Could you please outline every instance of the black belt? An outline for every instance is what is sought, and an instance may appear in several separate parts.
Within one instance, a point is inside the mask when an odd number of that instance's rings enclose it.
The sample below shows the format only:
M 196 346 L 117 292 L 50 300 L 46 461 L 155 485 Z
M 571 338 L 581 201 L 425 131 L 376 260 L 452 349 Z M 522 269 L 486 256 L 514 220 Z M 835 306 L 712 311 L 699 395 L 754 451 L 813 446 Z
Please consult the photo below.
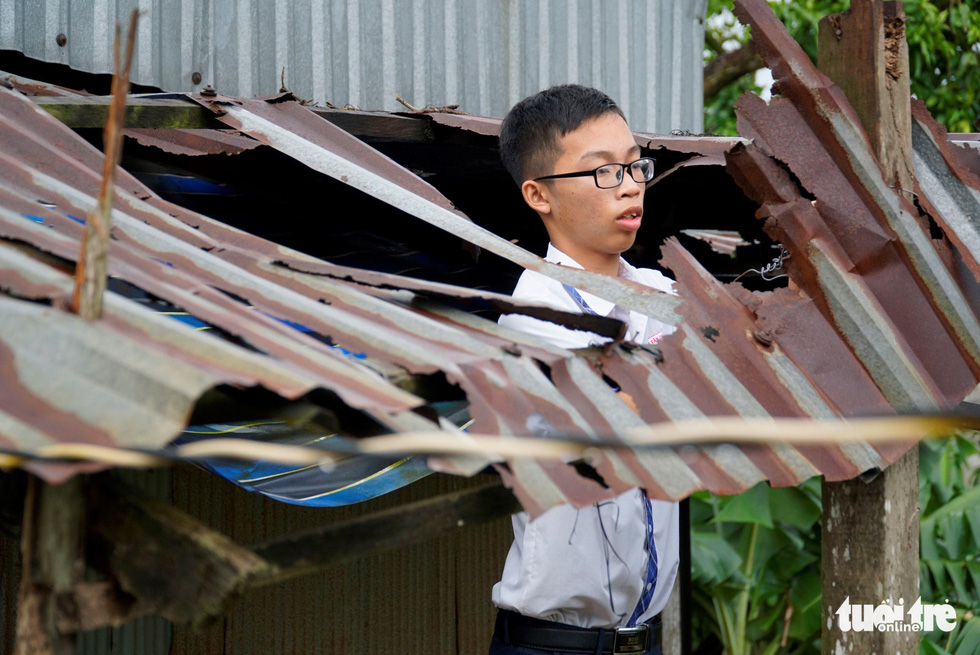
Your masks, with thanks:
M 558 652 L 620 654 L 645 653 L 655 645 L 659 645 L 662 622 L 657 616 L 648 623 L 631 628 L 589 629 L 524 616 L 511 610 L 499 609 L 496 620 L 494 636 L 505 644 Z M 596 651 L 601 638 L 601 649 Z

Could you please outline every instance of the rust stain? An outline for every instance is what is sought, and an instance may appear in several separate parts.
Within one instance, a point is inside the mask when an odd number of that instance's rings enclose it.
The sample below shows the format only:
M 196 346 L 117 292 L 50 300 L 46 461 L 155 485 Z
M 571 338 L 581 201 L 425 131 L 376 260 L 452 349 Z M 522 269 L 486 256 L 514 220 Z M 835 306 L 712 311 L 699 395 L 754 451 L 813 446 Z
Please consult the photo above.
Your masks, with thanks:
M 124 136 L 133 139 L 141 145 L 157 148 L 171 154 L 187 156 L 226 155 L 236 155 L 259 147 L 261 144 L 253 139 L 229 131 L 192 129 L 156 129 L 128 128 L 123 131 Z
M 854 330 L 837 316 L 810 249 L 817 246 L 837 272 L 870 298 L 869 316 L 897 334 L 896 344 L 944 407 L 954 405 L 977 384 L 976 371 L 936 311 L 934 300 L 915 275 L 900 241 L 830 125 L 834 120 L 857 121 L 838 90 L 809 65 L 760 1 L 739 2 L 740 15 L 754 24 L 763 56 L 776 72 L 786 97 L 766 104 L 743 98 L 737 108 L 743 140 L 685 135 L 633 135 L 642 148 L 667 151 L 681 167 L 722 165 L 757 209 L 767 232 L 791 253 L 786 265 L 793 287 L 764 293 L 717 281 L 676 240 L 666 243 L 663 263 L 676 274 L 683 328 L 649 349 L 617 343 L 582 353 L 569 353 L 529 340 L 509 341 L 487 320 L 463 320 L 458 308 L 516 312 L 611 336 L 618 334 L 619 323 L 515 302 L 507 296 L 322 262 L 163 200 L 129 174 L 119 171 L 110 273 L 209 324 L 226 336 L 220 356 L 202 346 L 218 336 L 188 336 L 184 327 L 147 319 L 119 299 L 109 303 L 103 326 L 233 386 L 260 385 L 290 401 L 316 388 L 332 390 L 347 408 L 391 431 L 397 415 L 424 406 L 427 400 L 396 387 L 392 379 L 439 373 L 464 392 L 479 432 L 521 436 L 569 435 L 601 445 L 622 445 L 622 435 L 637 424 L 711 416 L 858 416 L 892 414 L 895 410 L 850 339 Z M 97 195 L 102 154 L 12 92 L 0 88 L 0 131 L 7 145 L 0 157 L 0 272 L 0 294 L 60 303 L 77 254 L 86 202 Z M 717 493 L 738 493 L 763 478 L 778 486 L 796 484 L 815 471 L 837 481 L 859 475 L 867 458 L 836 444 L 822 446 L 730 445 L 672 447 L 657 455 L 623 449 L 589 453 L 590 463 L 606 485 L 582 476 L 573 466 L 556 461 L 510 462 L 498 465 L 503 478 L 533 515 L 560 501 L 586 506 L 640 483 L 652 497 L 677 499 L 701 487 Z M 434 186 L 284 95 L 252 101 L 215 94 L 193 99 L 217 114 L 230 130 L 126 130 L 136 142 L 179 156 L 230 155 L 256 148 L 266 137 L 256 130 L 244 134 L 232 108 L 240 108 L 285 130 L 291 139 L 320 146 L 465 219 Z M 433 112 L 420 120 L 481 137 L 498 136 L 499 119 Z M 980 188 L 977 178 L 919 111 L 915 117 L 937 142 L 951 173 L 971 188 Z M 934 245 L 944 262 L 960 256 L 971 270 L 976 257 L 953 239 Z M 64 438 L 67 419 L 56 414 L 27 418 L 56 439 Z M 47 479 L 60 479 L 89 465 L 31 462 Z M 603 378 L 611 379 L 636 401 L 640 417 L 627 412 Z M 0 382 L 18 381 L 9 352 L 0 341 Z M 128 437 L 88 425 L 91 441 L 124 445 Z M 887 464 L 915 444 L 904 442 L 873 448 Z M 946 233 L 963 219 L 923 204 Z M 331 342 L 367 356 L 357 362 L 338 355 Z M 0 435 L 4 448 L 21 448 L 16 436 Z M 47 407 L 35 398 L 23 398 L 24 407 Z M 609 281 L 610 292 L 629 286 Z M 281 321 L 305 326 L 307 334 Z
M 63 439 L 99 445 L 113 445 L 115 441 L 110 433 L 94 425 L 87 424 L 74 414 L 63 410 L 49 399 L 40 397 L 20 382 L 21 373 L 14 352 L 2 339 L 0 334 L 0 380 L 3 380 L 3 393 L 0 399 L 0 411 L 29 426 L 44 438 L 53 442 Z M 0 434 L 8 446 L 24 446 L 12 441 L 9 436 Z M 36 443 L 32 447 L 44 445 Z

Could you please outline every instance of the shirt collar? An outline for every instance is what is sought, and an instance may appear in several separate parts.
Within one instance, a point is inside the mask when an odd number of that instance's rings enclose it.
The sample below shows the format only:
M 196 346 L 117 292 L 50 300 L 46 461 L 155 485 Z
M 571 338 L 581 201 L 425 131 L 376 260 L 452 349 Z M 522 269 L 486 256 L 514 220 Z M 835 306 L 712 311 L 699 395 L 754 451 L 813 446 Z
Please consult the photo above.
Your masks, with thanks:
M 603 316 L 609 316 L 616 307 L 614 303 L 585 291 L 578 290 L 584 301 L 597 313 Z M 573 268 L 584 270 L 582 265 L 550 243 L 549 244 L 545 260 L 549 262 Z M 635 267 L 630 264 L 620 257 L 617 277 L 639 282 Z

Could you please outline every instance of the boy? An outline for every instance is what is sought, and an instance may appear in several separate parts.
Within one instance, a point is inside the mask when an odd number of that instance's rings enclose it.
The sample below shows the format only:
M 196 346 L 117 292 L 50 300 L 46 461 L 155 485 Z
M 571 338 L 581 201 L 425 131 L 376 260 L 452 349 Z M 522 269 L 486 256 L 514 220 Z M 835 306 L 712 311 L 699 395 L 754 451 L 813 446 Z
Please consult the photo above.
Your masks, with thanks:
M 559 655 L 563 653 L 659 653 L 659 613 L 666 604 L 678 567 L 678 517 L 676 504 L 649 500 L 636 488 L 612 500 L 587 508 L 555 507 L 531 523 L 524 512 L 513 517 L 515 536 L 500 582 L 493 588 L 493 601 L 499 609 L 490 655 Z M 633 245 L 642 220 L 645 184 L 653 178 L 653 160 L 642 158 L 621 111 L 605 93 L 577 85 L 564 85 L 545 90 L 518 103 L 505 118 L 501 128 L 500 149 L 504 165 L 520 187 L 525 202 L 540 215 L 550 238 L 547 261 L 629 279 L 671 292 L 672 282 L 657 271 L 632 268 L 620 255 Z M 562 309 L 615 317 L 627 324 L 627 340 L 653 344 L 673 328 L 532 271 L 523 272 L 513 297 L 540 302 Z M 499 324 L 536 335 L 566 349 L 602 344 L 603 338 L 521 315 L 504 315 Z

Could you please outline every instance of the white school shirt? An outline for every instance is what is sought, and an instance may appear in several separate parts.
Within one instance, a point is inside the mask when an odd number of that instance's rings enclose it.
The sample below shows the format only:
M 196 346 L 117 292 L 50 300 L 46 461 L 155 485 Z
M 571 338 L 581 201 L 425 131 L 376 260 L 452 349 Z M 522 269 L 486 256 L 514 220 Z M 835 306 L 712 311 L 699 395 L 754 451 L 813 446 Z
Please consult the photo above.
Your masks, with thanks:
M 515 539 L 508 554 L 500 582 L 493 587 L 492 600 L 497 607 L 515 611 L 523 615 L 587 628 L 624 626 L 630 618 L 643 591 L 648 567 L 644 498 L 640 490 L 633 489 L 613 499 L 580 509 L 567 505 L 553 507 L 532 522 L 524 511 L 512 516 Z M 658 576 L 651 604 L 638 620 L 644 622 L 665 608 L 679 566 L 679 524 L 677 503 L 652 500 L 654 539 L 658 556 Z M 534 335 L 563 348 L 582 348 L 610 341 L 592 333 L 572 330 L 544 321 L 510 313 L 499 318 L 500 325 Z M 514 298 L 546 304 L 565 311 L 582 313 L 586 311 L 561 283 L 529 269 L 523 273 L 513 294 Z M 624 311 L 610 302 L 583 291 L 577 291 L 582 302 L 599 314 L 628 320 L 627 337 L 629 341 L 654 343 L 675 329 L 633 311 Z M 672 280 L 652 269 L 636 269 L 620 258 L 620 276 L 672 293 Z M 578 269 L 582 266 L 550 244 L 545 260 Z

